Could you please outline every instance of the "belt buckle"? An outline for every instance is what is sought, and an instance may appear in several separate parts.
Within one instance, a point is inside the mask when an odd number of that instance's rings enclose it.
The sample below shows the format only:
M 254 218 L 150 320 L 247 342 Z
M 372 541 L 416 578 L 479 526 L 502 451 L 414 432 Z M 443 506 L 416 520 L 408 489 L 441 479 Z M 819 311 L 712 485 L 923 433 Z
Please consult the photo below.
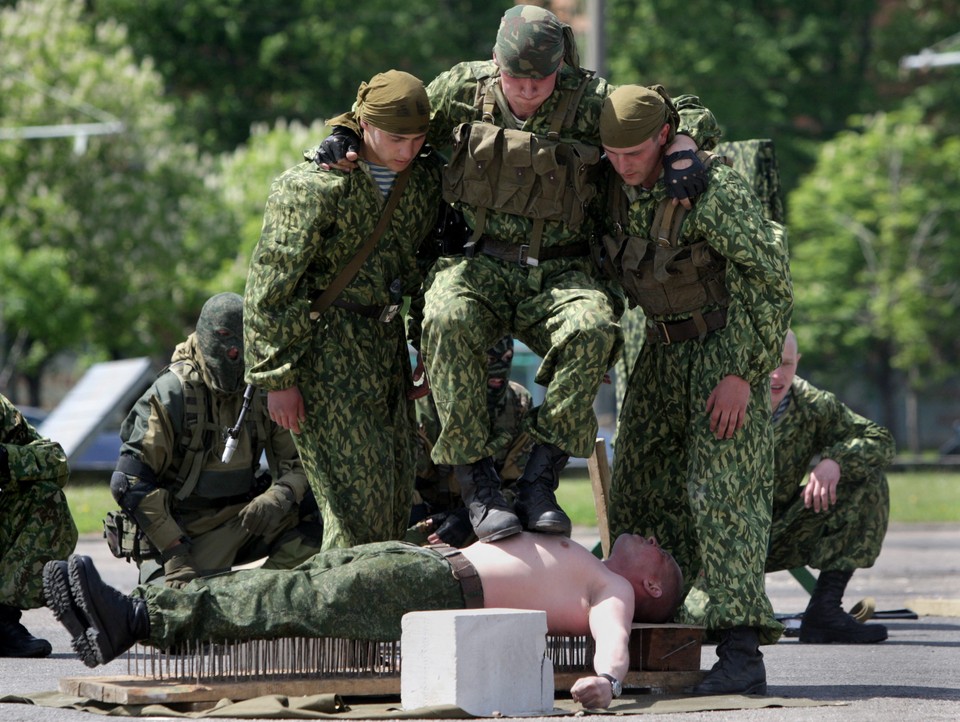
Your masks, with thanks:
M 384 306 L 379 316 L 378 320 L 383 323 L 388 323 L 394 319 L 401 308 L 401 304 L 393 304 Z
M 655 321 L 654 324 L 658 331 L 661 339 L 661 343 L 665 345 L 669 345 L 672 343 L 666 323 L 661 321 Z
M 523 244 L 519 246 L 518 261 L 518 265 L 522 266 L 537 267 L 539 263 L 538 259 L 529 256 L 529 244 Z

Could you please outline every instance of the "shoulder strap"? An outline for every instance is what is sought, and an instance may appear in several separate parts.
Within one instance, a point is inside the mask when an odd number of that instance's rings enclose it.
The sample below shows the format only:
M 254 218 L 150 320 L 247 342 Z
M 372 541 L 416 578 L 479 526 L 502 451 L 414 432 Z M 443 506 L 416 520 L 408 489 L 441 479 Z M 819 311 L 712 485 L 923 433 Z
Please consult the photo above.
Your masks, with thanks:
M 354 277 L 375 246 L 385 230 L 402 194 L 413 166 L 412 162 L 397 178 L 377 225 L 364 244 L 318 298 L 314 300 L 311 306 L 311 316 L 317 316 L 325 311 Z
M 175 497 L 181 501 L 190 496 L 196 486 L 204 460 L 209 452 L 211 445 L 207 443 L 205 437 L 210 415 L 210 404 L 209 393 L 204 384 L 191 382 L 186 376 L 183 362 L 169 366 L 171 370 L 180 381 L 184 392 L 184 428 L 181 435 L 181 443 L 184 453 L 177 472 Z M 192 433 L 186 430 L 192 426 Z

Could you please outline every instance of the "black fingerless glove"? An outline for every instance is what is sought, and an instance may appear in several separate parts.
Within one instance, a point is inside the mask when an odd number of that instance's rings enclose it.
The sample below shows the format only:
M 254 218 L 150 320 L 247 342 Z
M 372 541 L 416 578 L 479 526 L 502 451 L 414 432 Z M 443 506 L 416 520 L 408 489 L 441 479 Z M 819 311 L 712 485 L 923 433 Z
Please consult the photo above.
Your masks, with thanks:
M 457 548 L 464 546 L 473 532 L 473 528 L 470 522 L 468 509 L 461 508 L 448 513 L 433 516 L 434 523 L 440 521 L 441 516 L 444 516 L 443 520 L 436 529 L 435 533 L 444 543 Z
M 322 164 L 333 165 L 345 158 L 349 151 L 359 153 L 361 140 L 359 136 L 352 130 L 345 126 L 333 126 L 331 134 L 320 143 L 314 161 L 318 166 Z
M 706 167 L 693 150 L 683 150 L 666 155 L 664 159 L 664 176 L 667 194 L 670 197 L 682 200 L 688 198 L 692 200 L 699 196 L 706 190 L 708 178 Z M 691 161 L 690 165 L 685 164 L 686 159 Z

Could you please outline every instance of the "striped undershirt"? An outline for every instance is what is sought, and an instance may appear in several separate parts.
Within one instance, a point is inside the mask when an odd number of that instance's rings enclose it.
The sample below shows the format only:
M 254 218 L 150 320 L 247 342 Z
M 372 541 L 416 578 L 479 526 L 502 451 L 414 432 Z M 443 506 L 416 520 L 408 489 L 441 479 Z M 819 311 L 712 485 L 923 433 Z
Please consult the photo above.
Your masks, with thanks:
M 376 183 L 384 197 L 388 197 L 392 189 L 398 173 L 391 170 L 384 166 L 368 162 L 369 169 L 372 177 Z

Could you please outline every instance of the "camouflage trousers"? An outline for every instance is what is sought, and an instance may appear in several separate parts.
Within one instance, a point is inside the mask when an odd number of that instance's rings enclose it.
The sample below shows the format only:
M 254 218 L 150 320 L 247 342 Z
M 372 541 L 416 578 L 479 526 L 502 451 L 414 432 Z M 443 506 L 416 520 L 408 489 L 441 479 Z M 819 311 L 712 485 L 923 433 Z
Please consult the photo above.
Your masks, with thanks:
M 889 518 L 889 489 L 885 474 L 878 469 L 862 478 L 841 477 L 837 491 L 838 501 L 830 509 L 818 513 L 804 507 L 801 487 L 792 503 L 784 508 L 774 508 L 769 553 L 765 571 L 770 572 L 807 566 L 822 570 L 847 571 L 871 567 L 880 553 Z
M 473 258 L 451 257 L 438 259 L 431 274 L 425 299 L 422 349 L 442 428 L 431 455 L 436 464 L 466 464 L 496 453 L 490 431 L 486 397 L 487 349 L 509 332 L 544 359 L 534 380 L 547 389 L 543 402 L 526 417 L 523 427 L 536 441 L 555 445 L 574 457 L 587 457 L 593 452 L 598 426 L 592 405 L 604 376 L 618 356 L 622 342 L 617 319 L 622 311 L 622 300 L 592 273 L 589 259 L 547 261 L 538 267 L 525 267 L 480 255 Z
M 402 617 L 406 612 L 465 608 L 464 597 L 448 563 L 437 551 L 398 542 L 386 542 L 345 549 L 333 549 L 321 552 L 292 570 L 243 570 L 191 582 L 182 591 L 153 586 L 140 586 L 132 593 L 146 599 L 150 623 L 150 641 L 161 648 L 193 640 L 235 641 L 292 637 L 329 637 L 383 641 L 400 640 Z
M 630 375 L 642 349 L 646 336 L 646 318 L 640 305 L 626 310 L 620 319 L 620 323 L 624 340 L 623 353 L 616 363 L 614 369 L 614 376 L 616 407 L 618 417 L 622 409 Z
M 768 382 L 758 383 L 752 389 L 744 426 L 730 440 L 717 440 L 710 431 L 706 400 L 723 375 L 724 361 L 715 333 L 702 342 L 691 341 L 665 346 L 658 343 L 645 345 L 632 373 L 620 418 L 609 504 L 611 539 L 624 532 L 655 535 L 663 548 L 673 553 L 684 574 L 686 590 L 695 585 L 710 596 L 703 624 L 712 631 L 742 625 L 759 629 L 762 644 L 775 643 L 783 629 L 775 619 L 764 585 L 764 570 L 771 519 L 773 452 Z
M 0 494 L 0 603 L 22 609 L 43 607 L 42 568 L 47 561 L 65 558 L 75 550 L 78 534 L 63 491 L 55 481 L 38 481 L 22 487 L 11 481 Z
M 410 362 L 400 317 L 387 324 L 333 306 L 324 313 L 325 324 L 319 325 L 313 354 L 301 364 L 298 383 L 308 415 L 299 435 L 294 435 L 296 446 L 322 515 L 324 549 L 403 538 L 409 518 L 415 479 L 416 429 L 413 403 L 405 395 L 412 386 Z
M 205 515 L 196 511 L 176 513 L 178 522 L 191 541 L 191 556 L 198 573 L 220 572 L 265 558 L 262 567 L 280 569 L 293 568 L 321 550 L 321 534 L 307 526 L 301 529 L 298 509 L 291 510 L 275 530 L 261 536 L 253 536 L 240 524 L 239 513 L 246 504 L 229 506 Z M 141 584 L 151 583 L 164 584 L 163 567 L 159 560 L 141 561 L 139 579 Z

